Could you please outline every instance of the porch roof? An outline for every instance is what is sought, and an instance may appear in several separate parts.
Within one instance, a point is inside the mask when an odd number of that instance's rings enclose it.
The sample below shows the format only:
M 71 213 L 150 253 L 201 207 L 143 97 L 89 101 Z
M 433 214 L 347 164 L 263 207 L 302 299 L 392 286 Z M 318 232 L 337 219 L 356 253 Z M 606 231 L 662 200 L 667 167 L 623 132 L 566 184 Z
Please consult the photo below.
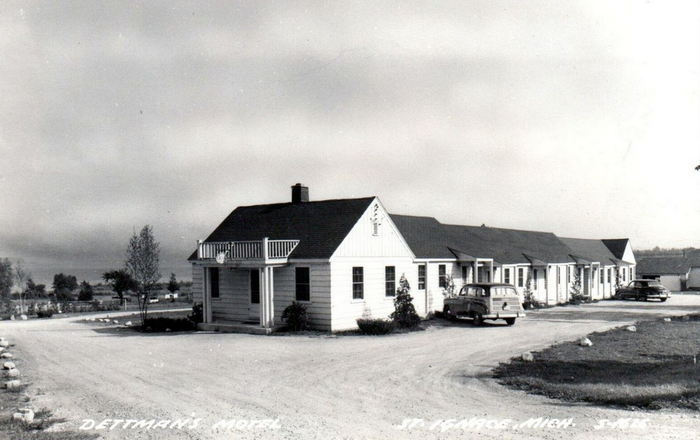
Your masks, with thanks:
M 284 203 L 238 207 L 208 236 L 205 242 L 219 242 L 260 240 L 264 237 L 271 239 L 293 239 L 301 241 L 288 258 L 330 258 L 337 248 L 372 202 L 374 197 L 332 200 L 295 203 Z M 192 261 L 197 259 L 197 250 L 187 260 Z

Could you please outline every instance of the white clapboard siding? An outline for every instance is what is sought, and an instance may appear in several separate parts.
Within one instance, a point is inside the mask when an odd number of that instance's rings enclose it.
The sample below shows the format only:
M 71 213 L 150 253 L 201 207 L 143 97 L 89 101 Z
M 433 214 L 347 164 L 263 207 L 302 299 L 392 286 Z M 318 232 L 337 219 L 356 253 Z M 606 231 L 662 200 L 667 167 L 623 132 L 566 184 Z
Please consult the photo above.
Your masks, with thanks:
M 357 328 L 356 320 L 363 317 L 386 318 L 394 311 L 393 296 L 386 296 L 386 285 L 385 270 L 386 266 L 394 266 L 396 276 L 395 285 L 398 289 L 401 274 L 405 275 L 411 287 L 411 291 L 414 306 L 419 314 L 423 314 L 424 308 L 424 292 L 417 290 L 417 265 L 413 263 L 411 258 L 364 258 L 362 259 L 336 259 L 331 263 L 332 321 L 332 330 L 337 331 Z M 352 267 L 363 267 L 364 279 L 364 300 L 353 300 L 352 279 Z
M 191 291 L 194 304 L 195 303 L 203 303 L 203 268 L 196 265 L 192 265 L 192 284 Z
M 362 258 L 371 257 L 413 257 L 412 252 L 379 200 L 376 197 L 335 251 L 332 258 L 343 257 L 341 258 L 354 257 Z M 375 220 L 379 224 L 376 235 L 374 228 Z
M 274 269 L 274 297 L 275 323 L 279 325 L 284 324 L 281 318 L 285 308 L 296 300 L 296 282 L 295 277 L 296 267 L 308 267 L 310 279 L 310 301 L 304 303 L 307 307 L 311 326 L 316 329 L 329 331 L 331 327 L 330 284 L 330 265 L 326 263 L 317 263 L 309 264 L 295 263 L 288 266 Z

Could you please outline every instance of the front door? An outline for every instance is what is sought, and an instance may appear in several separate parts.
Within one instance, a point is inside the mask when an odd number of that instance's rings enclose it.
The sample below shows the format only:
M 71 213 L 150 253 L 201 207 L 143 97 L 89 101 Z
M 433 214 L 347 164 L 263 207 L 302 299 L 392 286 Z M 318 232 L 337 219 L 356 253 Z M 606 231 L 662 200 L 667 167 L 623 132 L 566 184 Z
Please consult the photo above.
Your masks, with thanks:
M 250 269 L 249 292 L 249 318 L 252 320 L 259 321 L 260 317 L 260 273 L 258 269 Z

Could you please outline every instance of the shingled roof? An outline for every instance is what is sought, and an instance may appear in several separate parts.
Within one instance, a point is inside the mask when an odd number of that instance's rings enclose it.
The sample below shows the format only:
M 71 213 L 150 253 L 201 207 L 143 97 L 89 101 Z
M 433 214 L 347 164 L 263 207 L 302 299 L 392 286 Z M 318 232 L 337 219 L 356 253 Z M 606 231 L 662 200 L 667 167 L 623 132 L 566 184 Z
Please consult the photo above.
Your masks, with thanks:
M 421 217 L 391 214 L 391 217 L 413 251 L 417 258 L 455 258 L 455 252 L 477 258 L 493 258 L 499 264 L 530 264 L 532 257 L 550 263 L 570 263 L 569 250 L 553 233 L 497 228 L 482 226 L 445 225 L 431 217 Z
M 601 239 L 583 239 L 559 237 L 559 238 L 565 245 L 571 249 L 571 255 L 578 258 L 582 258 L 590 262 L 598 262 L 604 265 L 610 265 L 616 262 L 616 257 Z
M 299 244 L 289 258 L 330 258 L 335 251 L 374 199 L 374 196 L 366 198 L 330 200 L 295 203 L 284 203 L 238 207 L 206 238 L 205 242 L 260 240 L 265 237 L 272 239 L 300 239 Z M 192 260 L 196 258 L 196 252 L 188 259 Z

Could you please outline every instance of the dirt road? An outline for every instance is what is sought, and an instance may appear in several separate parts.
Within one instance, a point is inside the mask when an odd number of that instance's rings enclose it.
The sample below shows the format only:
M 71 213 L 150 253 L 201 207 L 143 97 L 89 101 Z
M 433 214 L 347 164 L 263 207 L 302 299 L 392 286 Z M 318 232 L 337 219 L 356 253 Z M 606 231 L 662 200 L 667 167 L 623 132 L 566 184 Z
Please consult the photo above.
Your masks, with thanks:
M 555 308 L 534 312 L 511 328 L 499 325 L 476 328 L 467 323 L 451 324 L 441 321 L 425 331 L 385 337 L 339 336 L 261 336 L 211 333 L 144 335 L 76 322 L 76 318 L 0 323 L 0 334 L 16 344 L 17 366 L 30 381 L 35 406 L 52 408 L 57 416 L 68 420 L 56 428 L 77 430 L 87 419 L 150 419 L 163 420 L 203 418 L 194 429 L 117 429 L 96 431 L 107 439 L 332 438 L 562 438 L 579 439 L 628 438 L 693 438 L 700 423 L 696 413 L 677 411 L 633 411 L 569 404 L 503 388 L 490 378 L 490 368 L 512 356 L 649 316 L 700 312 L 700 296 L 679 295 L 664 303 L 606 302 L 584 306 Z M 461 428 L 442 431 L 429 425 L 440 419 L 487 419 L 492 423 L 511 418 L 506 429 Z M 234 419 L 278 419 L 279 429 L 213 431 L 215 422 Z M 572 419 L 575 426 L 556 429 L 514 425 L 538 417 Z M 644 427 L 594 429 L 601 419 L 614 420 L 621 418 L 647 419 Z M 407 419 L 419 419 L 411 430 L 397 428 Z

